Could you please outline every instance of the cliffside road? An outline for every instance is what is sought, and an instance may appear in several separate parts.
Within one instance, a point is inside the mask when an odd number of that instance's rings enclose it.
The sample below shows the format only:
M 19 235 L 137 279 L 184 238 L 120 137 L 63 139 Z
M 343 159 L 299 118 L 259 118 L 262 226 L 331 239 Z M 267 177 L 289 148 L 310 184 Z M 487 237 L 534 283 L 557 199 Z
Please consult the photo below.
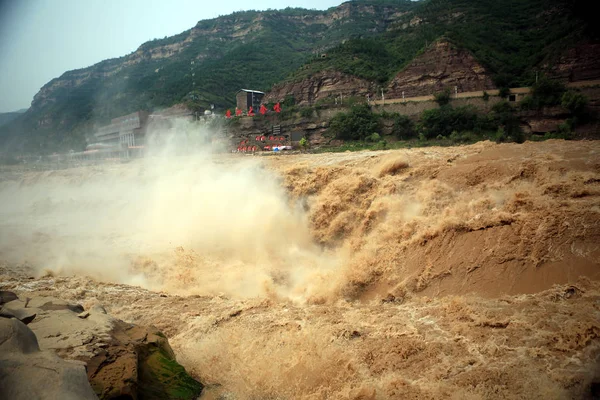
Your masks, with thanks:
M 403 103 L 406 102 L 416 102 L 431 101 L 435 99 L 434 95 L 430 95 L 428 96 L 423 96 L 399 98 L 393 98 L 382 100 L 377 100 L 371 101 L 371 104 L 379 105 Z M 469 98 L 482 97 L 485 92 L 492 96 L 497 96 L 500 90 L 494 89 L 483 91 L 465 92 L 454 94 L 455 93 L 450 94 L 452 98 Z M 578 88 L 587 87 L 600 86 L 600 80 L 592 80 L 588 81 L 571 82 L 566 84 L 567 87 Z M 516 94 L 525 95 L 530 93 L 531 88 L 527 87 L 521 87 L 519 88 L 511 88 L 510 90 L 511 94 Z

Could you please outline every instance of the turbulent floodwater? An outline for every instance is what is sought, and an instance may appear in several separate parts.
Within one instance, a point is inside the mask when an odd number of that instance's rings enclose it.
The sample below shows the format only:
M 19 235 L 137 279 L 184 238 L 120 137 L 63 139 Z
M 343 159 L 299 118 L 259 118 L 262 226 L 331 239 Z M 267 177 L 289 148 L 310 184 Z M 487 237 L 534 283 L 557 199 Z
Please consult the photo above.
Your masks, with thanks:
M 5 170 L 0 177 L 0 252 L 2 285 L 24 291 L 44 291 L 89 305 L 101 301 L 113 315 L 136 323 L 153 324 L 166 332 L 181 362 L 215 392 L 239 398 L 487 398 L 591 398 L 599 374 L 600 340 L 600 145 L 594 142 L 549 142 L 518 145 L 483 143 L 470 146 L 378 152 L 262 157 L 211 156 L 153 157 L 124 164 L 110 164 L 53 171 Z

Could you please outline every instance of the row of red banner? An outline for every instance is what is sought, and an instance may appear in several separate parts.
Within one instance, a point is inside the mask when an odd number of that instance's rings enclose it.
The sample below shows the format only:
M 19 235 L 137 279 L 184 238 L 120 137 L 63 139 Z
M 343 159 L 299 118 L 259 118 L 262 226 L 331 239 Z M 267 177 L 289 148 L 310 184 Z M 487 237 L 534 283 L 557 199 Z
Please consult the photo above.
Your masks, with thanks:
M 269 111 L 267 107 L 265 105 L 261 105 L 259 112 L 260 114 L 264 115 Z M 273 112 L 280 113 L 281 111 L 281 107 L 280 103 L 276 103 L 273 108 Z M 255 116 L 254 110 L 252 106 L 251 107 L 250 106 L 246 115 L 249 116 Z M 240 109 L 236 107 L 235 114 L 235 116 L 243 116 L 243 111 Z M 225 115 L 227 119 L 232 118 L 232 115 L 231 110 L 228 109 Z
M 270 146 L 268 145 L 261 148 L 260 146 L 240 146 L 237 148 L 237 152 L 246 152 L 267 151 L 291 150 L 293 146 L 276 145 Z

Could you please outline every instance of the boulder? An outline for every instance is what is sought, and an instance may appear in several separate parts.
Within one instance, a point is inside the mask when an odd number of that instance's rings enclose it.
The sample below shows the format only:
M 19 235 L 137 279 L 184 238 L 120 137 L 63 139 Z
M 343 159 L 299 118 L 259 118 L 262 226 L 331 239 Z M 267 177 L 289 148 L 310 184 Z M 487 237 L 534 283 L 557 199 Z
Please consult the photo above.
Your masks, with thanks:
M 64 358 L 82 361 L 87 365 L 87 377 L 95 393 L 102 399 L 196 399 L 202 391 L 203 386 L 188 375 L 182 366 L 178 364 L 166 337 L 155 328 L 138 326 L 111 317 L 102 306 L 97 305 L 81 313 L 77 307 L 67 307 L 58 299 L 44 298 L 43 300 L 33 299 L 29 303 L 38 306 L 41 311 L 39 316 L 29 325 L 36 334 L 41 348 L 55 351 L 59 355 Z
M 8 291 L 0 290 L 0 305 L 2 305 L 9 302 L 17 299 L 18 298 L 16 294 L 13 292 Z
M 35 318 L 37 314 L 35 309 L 22 308 L 12 309 L 8 307 L 3 306 L 0 310 L 0 317 L 9 318 L 15 318 L 26 324 L 30 323 Z
M 39 351 L 39 346 L 35 334 L 24 324 L 15 318 L 0 318 L 0 352 L 5 353 L 16 353 L 27 354 Z
M 27 326 L 17 319 L 0 318 L 0 398 L 4 399 L 19 400 L 37 399 L 42 400 L 60 399 L 71 400 L 87 400 L 97 399 L 87 379 L 83 363 L 65 361 L 50 352 L 40 351 L 35 335 Z
M 77 313 L 81 313 L 85 310 L 81 305 L 77 304 L 72 304 L 62 300 L 50 297 L 36 297 L 28 301 L 28 307 L 38 308 L 44 310 L 48 311 L 53 310 L 70 310 Z
M 166 337 L 155 328 L 138 326 L 111 317 L 100 304 L 85 311 L 82 306 L 51 297 L 36 297 L 23 301 L 13 296 L 3 294 L 3 299 L 8 300 L 1 306 L 0 317 L 0 386 L 5 392 L 0 392 L 0 399 L 40 398 L 81 399 L 95 398 L 108 399 L 197 399 L 204 386 L 189 376 L 182 366 L 178 364 Z M 48 370 L 37 375 L 31 371 L 33 365 L 48 366 Z M 88 389 L 81 389 L 82 379 Z M 29 322 L 28 327 L 21 321 Z M 27 379 L 28 373 L 33 379 Z

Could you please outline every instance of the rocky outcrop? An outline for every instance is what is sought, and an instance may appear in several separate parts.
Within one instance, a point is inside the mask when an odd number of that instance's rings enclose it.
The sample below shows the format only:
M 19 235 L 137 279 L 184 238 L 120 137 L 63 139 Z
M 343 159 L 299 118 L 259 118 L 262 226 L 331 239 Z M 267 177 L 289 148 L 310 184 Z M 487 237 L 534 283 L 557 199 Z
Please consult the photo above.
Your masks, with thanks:
M 370 82 L 360 78 L 337 71 L 326 70 L 299 81 L 288 83 L 284 83 L 274 86 L 270 92 L 265 96 L 265 102 L 272 102 L 282 101 L 288 96 L 293 96 L 297 105 L 311 105 L 320 100 L 336 97 L 365 96 L 372 90 Z
M 551 132 L 557 132 L 561 124 L 565 123 L 565 121 L 571 116 L 563 107 L 546 107 L 540 110 L 532 110 L 522 111 L 517 114 L 522 122 L 521 128 L 527 133 L 539 134 L 543 134 Z
M 202 390 L 202 384 L 192 379 L 176 361 L 175 356 L 165 336 L 153 327 L 136 326 L 114 318 L 107 314 L 103 307 L 98 305 L 84 311 L 82 306 L 49 297 L 35 297 L 31 299 L 13 299 L 2 306 L 2 313 L 10 313 L 32 319 L 28 329 L 29 341 L 25 350 L 40 348 L 47 351 L 45 357 L 65 363 L 62 359 L 72 360 L 71 364 L 79 369 L 92 397 L 72 397 L 73 399 L 95 398 L 94 392 L 102 399 L 196 399 Z M 6 372 L 6 380 L 12 385 L 23 384 L 24 375 L 14 375 L 18 372 L 14 369 Z M 5 318 L 0 320 L 5 325 L 10 321 L 13 330 L 15 326 L 22 331 L 21 323 L 14 317 L 10 320 Z M 56 396 L 46 398 L 70 398 Z M 87 381 L 86 374 L 84 366 L 87 366 Z
M 600 43 L 588 43 L 578 45 L 569 49 L 556 61 L 544 63 L 543 69 L 549 75 L 567 82 L 574 82 L 586 80 L 596 80 L 600 79 Z
M 388 86 L 387 98 L 402 98 L 402 92 L 407 97 L 426 96 L 442 91 L 447 88 L 453 90 L 456 86 L 459 92 L 468 92 L 488 90 L 496 88 L 483 66 L 477 62 L 468 51 L 458 48 L 446 40 L 440 40 L 431 45 L 424 53 L 416 58 L 405 68 L 395 76 Z
M 41 351 L 36 336 L 33 331 L 26 326 L 26 322 L 34 318 L 37 312 L 30 310 L 23 310 L 15 306 L 7 308 L 3 304 L 6 300 L 15 301 L 14 293 L 4 291 L 0 293 L 0 305 L 2 309 L 0 313 L 0 398 L 15 400 L 45 399 L 86 400 L 98 399 L 87 380 L 84 363 L 73 361 L 65 361 L 50 351 Z M 23 319 L 14 316 L 21 315 Z

